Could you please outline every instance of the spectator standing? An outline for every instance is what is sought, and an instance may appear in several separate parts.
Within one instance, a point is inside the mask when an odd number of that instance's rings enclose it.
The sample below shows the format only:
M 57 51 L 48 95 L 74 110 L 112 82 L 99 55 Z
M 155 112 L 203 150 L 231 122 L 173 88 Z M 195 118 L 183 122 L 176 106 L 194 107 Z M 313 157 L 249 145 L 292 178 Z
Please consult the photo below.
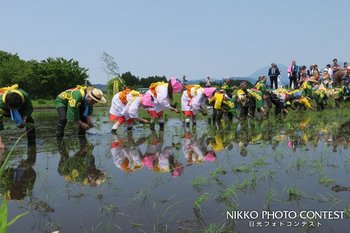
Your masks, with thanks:
M 297 87 L 298 77 L 299 68 L 296 64 L 296 62 L 297 61 L 293 60 L 291 65 L 288 68 L 288 72 L 289 82 L 290 80 L 289 85 L 289 86 L 291 89 L 293 85 L 293 88 L 296 88 Z
M 206 81 L 206 87 L 211 87 L 211 83 L 210 78 L 211 77 L 207 76 Z
M 276 64 L 274 63 L 272 63 L 270 69 L 269 67 L 268 75 L 270 78 L 270 88 L 273 89 L 273 84 L 275 84 L 275 89 L 277 89 L 278 88 L 277 79 L 280 74 L 280 72 Z

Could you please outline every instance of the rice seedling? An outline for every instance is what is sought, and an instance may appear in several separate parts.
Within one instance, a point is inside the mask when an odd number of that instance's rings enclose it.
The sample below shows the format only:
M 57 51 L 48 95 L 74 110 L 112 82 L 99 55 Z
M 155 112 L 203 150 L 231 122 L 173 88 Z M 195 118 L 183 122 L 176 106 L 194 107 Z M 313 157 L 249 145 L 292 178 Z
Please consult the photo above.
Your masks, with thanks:
M 305 164 L 305 161 L 306 163 L 305 159 L 303 159 L 299 157 L 298 156 L 296 163 L 296 167 L 299 172 L 303 166 L 304 168 Z
M 203 176 L 199 176 L 195 178 L 192 181 L 192 185 L 193 189 L 199 192 L 201 191 L 200 186 L 203 186 L 212 184 L 212 181 L 207 178 Z
M 321 175 L 319 178 L 319 183 L 326 185 L 329 185 L 335 182 L 335 179 L 328 178 L 326 175 Z
M 120 231 L 123 229 L 121 227 L 117 225 L 112 223 L 112 224 L 110 223 L 106 223 L 108 224 L 104 224 L 104 228 L 103 232 L 107 233 L 112 232 L 110 233 L 115 232 L 116 232 L 116 228 L 119 232 Z
M 115 217 L 117 212 L 118 212 L 118 207 L 113 203 L 112 203 L 108 205 L 101 203 L 100 212 L 100 218 L 102 218 L 108 215 L 113 216 L 111 217 Z
M 328 197 L 324 196 L 321 194 L 317 194 L 317 196 L 309 196 L 308 198 L 312 200 L 314 200 L 320 202 L 337 203 L 342 201 L 334 195 L 330 194 L 329 195 Z
M 249 185 L 250 186 L 252 184 L 250 179 L 244 179 L 244 181 L 240 183 L 237 183 L 235 186 L 237 190 L 245 191 Z
M 304 193 L 300 190 L 294 187 L 290 187 L 287 189 L 288 197 L 289 195 L 289 200 L 297 200 L 304 196 Z
M 216 201 L 223 202 L 228 208 L 229 209 L 235 209 L 238 205 L 237 201 L 236 200 L 236 194 L 237 188 L 234 186 L 232 186 L 227 188 L 222 192 L 215 198 Z
M 174 195 L 170 197 L 169 197 L 167 201 L 154 201 L 153 204 L 153 208 L 155 209 L 156 215 L 156 220 L 154 224 L 153 223 L 154 232 L 168 232 L 167 226 L 169 222 L 170 222 L 177 216 L 178 212 L 178 211 L 173 209 L 177 208 L 176 209 L 185 201 L 179 201 L 173 202 L 172 199 L 174 199 Z
M 316 161 L 316 169 L 319 175 L 323 174 L 323 168 L 322 157 L 320 158 Z
M 256 159 L 251 163 L 256 167 L 268 165 L 267 164 L 265 161 L 265 158 L 263 157 Z
M 92 232 L 90 233 L 100 232 L 99 227 L 101 226 L 102 222 L 99 222 L 96 226 L 92 226 L 90 231 L 87 230 L 82 223 L 79 223 L 81 230 L 85 232 L 86 233 Z
M 150 191 L 148 189 L 144 188 L 142 190 L 138 191 L 134 197 L 132 199 L 133 202 L 136 203 L 145 203 L 147 201 L 148 197 L 148 196 L 150 193 Z
M 218 167 L 215 171 L 211 173 L 211 176 L 214 178 L 216 178 L 220 175 L 226 175 L 227 173 L 226 169 L 225 171 L 223 167 Z
M 270 186 L 266 196 L 264 205 L 266 209 L 270 209 L 270 205 L 272 201 L 274 194 L 274 192 L 272 188 L 270 187 L 272 186 Z
M 136 223 L 131 223 L 131 227 L 135 229 L 138 228 L 139 228 L 144 224 Z
M 238 173 L 248 173 L 252 171 L 251 167 L 250 167 L 246 165 L 242 166 L 241 166 L 233 168 L 232 171 Z
M 345 208 L 345 217 L 349 219 L 350 219 L 350 207 L 346 207 L 348 208 Z
M 207 233 L 234 233 L 235 231 L 233 230 L 233 226 L 229 225 L 228 225 L 225 223 L 221 224 L 223 225 L 215 224 L 211 224 L 206 228 L 204 232 Z
M 209 195 L 208 193 L 205 193 L 201 195 L 195 200 L 193 208 L 196 215 L 197 216 L 201 216 L 203 212 L 201 207 L 202 203 L 206 200 Z

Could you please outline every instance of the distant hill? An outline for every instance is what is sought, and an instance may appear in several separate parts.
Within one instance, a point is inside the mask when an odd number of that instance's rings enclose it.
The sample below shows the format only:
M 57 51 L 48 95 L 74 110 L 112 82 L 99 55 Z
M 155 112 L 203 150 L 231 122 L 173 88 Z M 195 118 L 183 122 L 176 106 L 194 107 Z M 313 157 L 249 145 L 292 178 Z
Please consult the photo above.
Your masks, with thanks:
M 105 91 L 106 89 L 106 85 L 102 84 L 92 84 L 92 86 L 93 86 L 101 90 L 101 91 Z
M 248 81 L 253 84 L 257 81 L 257 78 L 245 77 L 231 77 L 228 79 L 233 80 L 244 80 Z M 198 84 L 202 82 L 202 83 L 206 81 L 203 79 L 197 79 L 195 80 L 188 80 L 186 84 Z M 211 82 L 219 83 L 223 83 L 225 81 L 222 79 L 217 79 L 211 78 Z
M 259 76 L 264 75 L 268 77 L 268 73 L 268 71 L 271 66 L 269 65 L 266 66 L 261 68 L 256 71 L 250 75 L 248 76 L 251 78 L 255 80 L 257 80 Z M 281 64 L 277 64 L 278 67 L 281 73 L 281 80 L 282 84 L 287 84 L 289 79 L 288 78 L 287 71 L 288 67 L 285 65 Z M 268 78 L 268 82 L 269 82 L 269 78 Z

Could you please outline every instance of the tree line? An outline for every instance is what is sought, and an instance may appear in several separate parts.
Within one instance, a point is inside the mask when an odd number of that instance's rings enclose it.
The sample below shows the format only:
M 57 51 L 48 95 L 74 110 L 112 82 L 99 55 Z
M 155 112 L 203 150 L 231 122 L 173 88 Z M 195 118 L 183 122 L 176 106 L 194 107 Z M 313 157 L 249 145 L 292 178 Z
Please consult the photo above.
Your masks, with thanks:
M 62 57 L 56 58 L 49 58 L 40 61 L 32 60 L 26 61 L 21 59 L 17 54 L 13 54 L 0 50 L 0 87 L 10 86 L 17 83 L 20 87 L 28 92 L 33 99 L 53 99 L 64 90 L 80 85 L 85 84 L 90 85 L 88 71 L 88 69 L 80 66 L 78 61 L 72 59 L 68 60 Z M 108 80 L 106 93 L 109 94 L 113 93 L 113 85 L 114 81 L 119 80 L 121 85 L 134 89 L 141 88 L 148 88 L 151 83 L 162 81 L 166 82 L 167 78 L 164 76 L 150 76 L 146 78 L 133 75 L 133 74 L 129 71 Z M 236 80 L 232 80 L 231 84 L 238 85 L 240 81 Z M 212 83 L 213 86 L 221 86 L 221 82 L 217 83 Z M 203 81 L 202 85 L 205 86 Z
M 0 87 L 10 86 L 17 83 L 20 87 L 28 92 L 33 99 L 53 99 L 64 90 L 80 85 L 85 84 L 90 85 L 88 71 L 88 69 L 80 66 L 78 61 L 72 59 L 68 60 L 62 57 L 56 58 L 49 58 L 40 61 L 32 60 L 26 61 L 20 58 L 17 54 L 13 54 L 0 50 Z M 167 81 L 166 76 L 152 76 L 145 78 L 140 78 L 133 75 L 129 72 L 126 72 L 117 77 L 110 79 L 107 84 L 107 88 L 113 90 L 113 80 L 121 80 L 128 87 L 132 88 L 149 87 L 150 83 L 161 81 Z
M 89 84 L 88 79 L 87 69 L 80 66 L 78 61 L 72 60 L 74 59 L 67 60 L 63 58 L 48 58 L 45 60 L 39 61 L 33 60 L 25 61 L 20 58 L 17 54 L 13 54 L 0 50 L 0 87 L 9 86 L 16 83 L 23 89 L 27 91 L 33 99 L 51 99 L 56 97 L 62 91 L 80 84 Z

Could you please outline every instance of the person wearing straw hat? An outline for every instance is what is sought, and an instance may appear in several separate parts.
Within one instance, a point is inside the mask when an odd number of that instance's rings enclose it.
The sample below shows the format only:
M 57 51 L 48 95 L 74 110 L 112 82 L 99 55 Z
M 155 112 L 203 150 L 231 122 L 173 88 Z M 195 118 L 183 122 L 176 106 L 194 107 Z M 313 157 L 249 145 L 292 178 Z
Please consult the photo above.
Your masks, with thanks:
M 17 84 L 15 84 L 9 87 L 4 87 L 0 88 L 0 131 L 4 130 L 3 117 L 10 117 L 16 124 L 18 128 L 22 128 L 26 127 L 28 142 L 28 144 L 35 144 L 35 130 L 34 121 L 31 115 L 33 111 L 33 106 L 30 98 L 27 92 L 19 88 Z M 0 137 L 0 150 L 6 149 L 4 144 L 1 136 Z
M 101 90 L 91 86 L 86 87 L 78 85 L 76 88 L 72 88 L 64 91 L 58 95 L 55 101 L 55 104 L 58 115 L 58 118 L 56 132 L 56 137 L 61 139 L 64 135 L 64 131 L 67 121 L 76 122 L 79 127 L 79 135 L 85 135 L 85 131 L 93 127 L 92 117 L 93 109 L 93 105 L 97 103 L 106 103 L 106 99 L 105 99 Z

